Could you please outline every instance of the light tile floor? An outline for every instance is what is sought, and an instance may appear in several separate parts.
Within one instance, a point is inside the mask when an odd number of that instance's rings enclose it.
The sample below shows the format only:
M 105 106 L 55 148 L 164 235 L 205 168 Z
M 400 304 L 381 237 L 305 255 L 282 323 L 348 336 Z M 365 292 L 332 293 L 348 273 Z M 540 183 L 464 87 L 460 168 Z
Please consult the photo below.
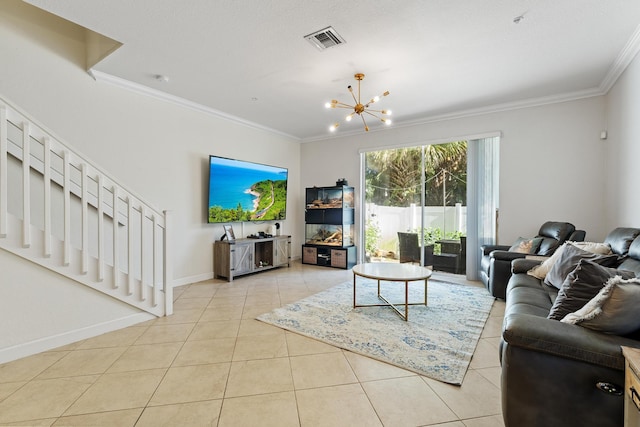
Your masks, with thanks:
M 350 271 L 305 265 L 294 261 L 291 266 L 239 278 L 232 282 L 211 280 L 175 288 L 175 314 L 9 363 L 0 366 L 0 425 L 69 426 L 332 426 L 414 426 L 483 427 L 504 426 L 501 415 L 498 346 L 504 307 L 504 302 L 495 302 L 462 386 L 452 386 L 256 321 L 255 316 L 353 278 Z M 451 280 L 457 276 L 439 275 Z

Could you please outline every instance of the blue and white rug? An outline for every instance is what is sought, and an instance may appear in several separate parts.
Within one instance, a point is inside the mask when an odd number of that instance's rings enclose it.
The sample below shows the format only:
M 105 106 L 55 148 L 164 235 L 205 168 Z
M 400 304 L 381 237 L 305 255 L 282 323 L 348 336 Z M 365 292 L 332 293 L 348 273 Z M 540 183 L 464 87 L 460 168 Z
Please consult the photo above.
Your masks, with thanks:
M 428 286 L 428 305 L 414 305 L 409 307 L 409 319 L 406 323 L 389 307 L 365 307 L 353 308 L 353 282 L 346 282 L 296 302 L 258 316 L 259 320 L 302 335 L 409 370 L 446 383 L 461 385 L 494 300 L 484 288 L 430 280 Z M 378 303 L 376 281 L 358 278 L 358 303 Z M 404 283 L 392 282 L 382 282 L 382 294 L 393 303 L 404 301 Z M 410 283 L 409 302 L 424 302 L 424 286 L 419 282 Z

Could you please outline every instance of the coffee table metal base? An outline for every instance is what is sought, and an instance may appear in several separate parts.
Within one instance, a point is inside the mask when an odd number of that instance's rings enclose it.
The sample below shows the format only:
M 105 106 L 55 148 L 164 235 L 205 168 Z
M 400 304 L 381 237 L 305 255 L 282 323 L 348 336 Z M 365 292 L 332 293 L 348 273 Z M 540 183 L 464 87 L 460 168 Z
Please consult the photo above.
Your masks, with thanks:
M 431 270 L 423 267 L 409 264 L 381 263 L 366 263 L 354 266 L 353 270 L 354 298 L 353 308 L 360 307 L 367 307 L 380 306 L 391 307 L 403 320 L 407 321 L 409 313 L 408 308 L 412 305 L 427 305 L 428 285 L 428 279 L 431 275 Z M 357 301 L 357 276 L 377 280 L 377 297 L 385 304 L 359 304 Z M 398 282 L 404 282 L 404 303 L 393 303 L 383 296 L 381 292 L 381 281 Z M 409 302 L 408 292 L 409 288 L 409 282 L 424 281 L 424 302 Z M 398 308 L 404 308 L 404 313 Z

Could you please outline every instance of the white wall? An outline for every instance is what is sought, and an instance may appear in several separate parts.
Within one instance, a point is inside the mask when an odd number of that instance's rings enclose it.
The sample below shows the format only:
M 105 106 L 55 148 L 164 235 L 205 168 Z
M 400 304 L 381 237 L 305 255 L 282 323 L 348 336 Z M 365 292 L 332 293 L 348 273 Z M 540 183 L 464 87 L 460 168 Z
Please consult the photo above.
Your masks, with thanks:
M 220 119 L 96 81 L 83 71 L 84 45 L 61 27 L 51 31 L 43 24 L 23 20 L 24 2 L 2 2 L 13 7 L 0 13 L 0 94 L 14 103 L 155 206 L 174 211 L 174 277 L 179 284 L 212 277 L 212 242 L 222 233 L 221 226 L 206 225 L 207 155 L 212 154 L 289 167 L 288 219 L 283 222 L 284 233 L 293 235 L 292 247 L 294 256 L 299 256 L 304 230 L 303 211 L 304 187 L 333 185 L 338 178 L 345 178 L 359 190 L 359 149 L 423 144 L 493 131 L 502 131 L 500 167 L 500 242 L 512 242 L 519 236 L 533 235 L 545 220 L 567 220 L 586 230 L 588 240 L 601 240 L 611 228 L 620 224 L 640 226 L 637 215 L 640 202 L 631 191 L 635 182 L 631 162 L 638 158 L 640 127 L 636 119 L 640 112 L 640 66 L 637 59 L 609 95 L 608 120 L 609 140 L 601 141 L 598 136 L 605 125 L 605 97 L 601 97 L 405 127 L 303 144 L 287 138 Z M 59 278 L 35 268 L 29 268 L 8 254 L 0 256 L 1 288 L 12 294 L 13 306 L 20 316 L 10 310 L 0 310 L 0 335 L 9 337 L 0 347 L 20 345 L 21 338 L 7 330 L 18 327 L 23 344 L 40 340 L 37 330 L 52 322 L 54 329 L 41 329 L 52 336 L 71 330 L 98 330 L 104 325 L 132 318 L 130 309 L 110 300 L 93 303 L 94 293 L 75 285 L 58 283 Z M 68 303 L 79 306 L 104 305 L 96 314 L 91 310 L 69 314 Z M 249 234 L 264 226 L 235 226 L 237 234 Z M 55 286 L 65 290 L 53 293 Z M 362 206 L 357 196 L 356 207 Z
M 640 208 L 638 164 L 640 157 L 640 55 L 635 59 L 622 75 L 607 96 L 608 138 L 605 143 L 607 151 L 607 162 L 601 166 L 600 171 L 607 176 L 606 220 L 610 228 L 618 226 L 640 227 Z
M 292 247 L 300 254 L 300 237 L 294 233 L 302 211 L 299 195 L 299 143 L 292 139 L 232 122 L 123 89 L 108 83 L 93 80 L 82 68 L 85 46 L 61 31 L 48 31 L 43 27 L 34 28 L 16 18 L 0 17 L 0 54 L 3 59 L 3 69 L 0 78 L 0 93 L 73 147 L 77 149 L 135 193 L 161 210 L 171 210 L 173 214 L 174 248 L 174 277 L 179 284 L 212 277 L 212 242 L 223 234 L 222 226 L 206 224 L 207 175 L 209 154 L 270 164 L 289 168 L 289 189 L 287 220 L 282 222 L 284 234 L 294 234 Z M 256 230 L 266 230 L 267 224 L 241 226 L 234 223 L 235 234 L 249 234 Z
M 281 221 L 283 234 L 293 234 L 292 247 L 295 256 L 300 256 L 301 238 L 298 232 L 303 216 L 300 194 L 300 145 L 295 140 L 219 118 L 126 90 L 104 82 L 96 81 L 84 70 L 85 48 L 77 30 L 67 28 L 60 22 L 52 29 L 48 18 L 34 8 L 19 1 L 11 0 L 0 3 L 0 96 L 15 105 L 62 140 L 78 150 L 129 189 L 159 209 L 173 211 L 173 232 L 174 278 L 178 285 L 213 277 L 212 243 L 223 234 L 222 226 L 206 224 L 208 156 L 212 154 L 287 167 L 289 172 L 288 220 Z M 16 258 L 4 253 L 0 261 L 0 286 L 4 300 L 10 303 L 13 310 L 0 309 L 0 362 L 10 360 L 14 355 L 66 343 L 68 337 L 105 332 L 105 328 L 117 328 L 139 315 L 137 310 L 34 267 L 29 269 Z M 242 226 L 234 224 L 236 236 L 266 230 L 267 224 Z M 96 310 L 73 310 L 72 307 L 97 307 Z
M 98 293 L 83 285 L 76 283 L 6 251 L 0 249 L 0 269 L 2 273 L 0 308 L 0 363 L 29 355 L 144 321 L 154 317 L 126 304 Z
M 460 138 L 495 131 L 502 132 L 500 151 L 500 207 L 499 242 L 509 244 L 521 236 L 534 236 L 540 225 L 547 220 L 568 221 L 587 231 L 587 239 L 602 240 L 609 230 L 609 226 L 605 223 L 602 199 L 606 181 L 602 174 L 593 171 L 602 171 L 608 147 L 599 137 L 604 125 L 604 97 L 595 97 L 586 99 L 423 124 L 407 127 L 399 127 L 334 139 L 302 144 L 301 169 L 305 171 L 301 186 L 331 185 L 336 178 L 345 176 L 349 182 L 359 188 L 359 149 L 384 148 L 456 140 Z

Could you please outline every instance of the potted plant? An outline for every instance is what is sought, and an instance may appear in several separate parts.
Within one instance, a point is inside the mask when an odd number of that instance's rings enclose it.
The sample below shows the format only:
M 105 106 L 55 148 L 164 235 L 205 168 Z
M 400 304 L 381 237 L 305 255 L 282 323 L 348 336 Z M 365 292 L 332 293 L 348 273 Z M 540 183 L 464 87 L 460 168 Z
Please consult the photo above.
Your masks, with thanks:
M 381 231 L 377 222 L 377 221 L 368 218 L 365 230 L 365 253 L 366 261 L 369 262 L 372 256 L 378 252 L 379 248 L 379 242 L 381 235 Z

